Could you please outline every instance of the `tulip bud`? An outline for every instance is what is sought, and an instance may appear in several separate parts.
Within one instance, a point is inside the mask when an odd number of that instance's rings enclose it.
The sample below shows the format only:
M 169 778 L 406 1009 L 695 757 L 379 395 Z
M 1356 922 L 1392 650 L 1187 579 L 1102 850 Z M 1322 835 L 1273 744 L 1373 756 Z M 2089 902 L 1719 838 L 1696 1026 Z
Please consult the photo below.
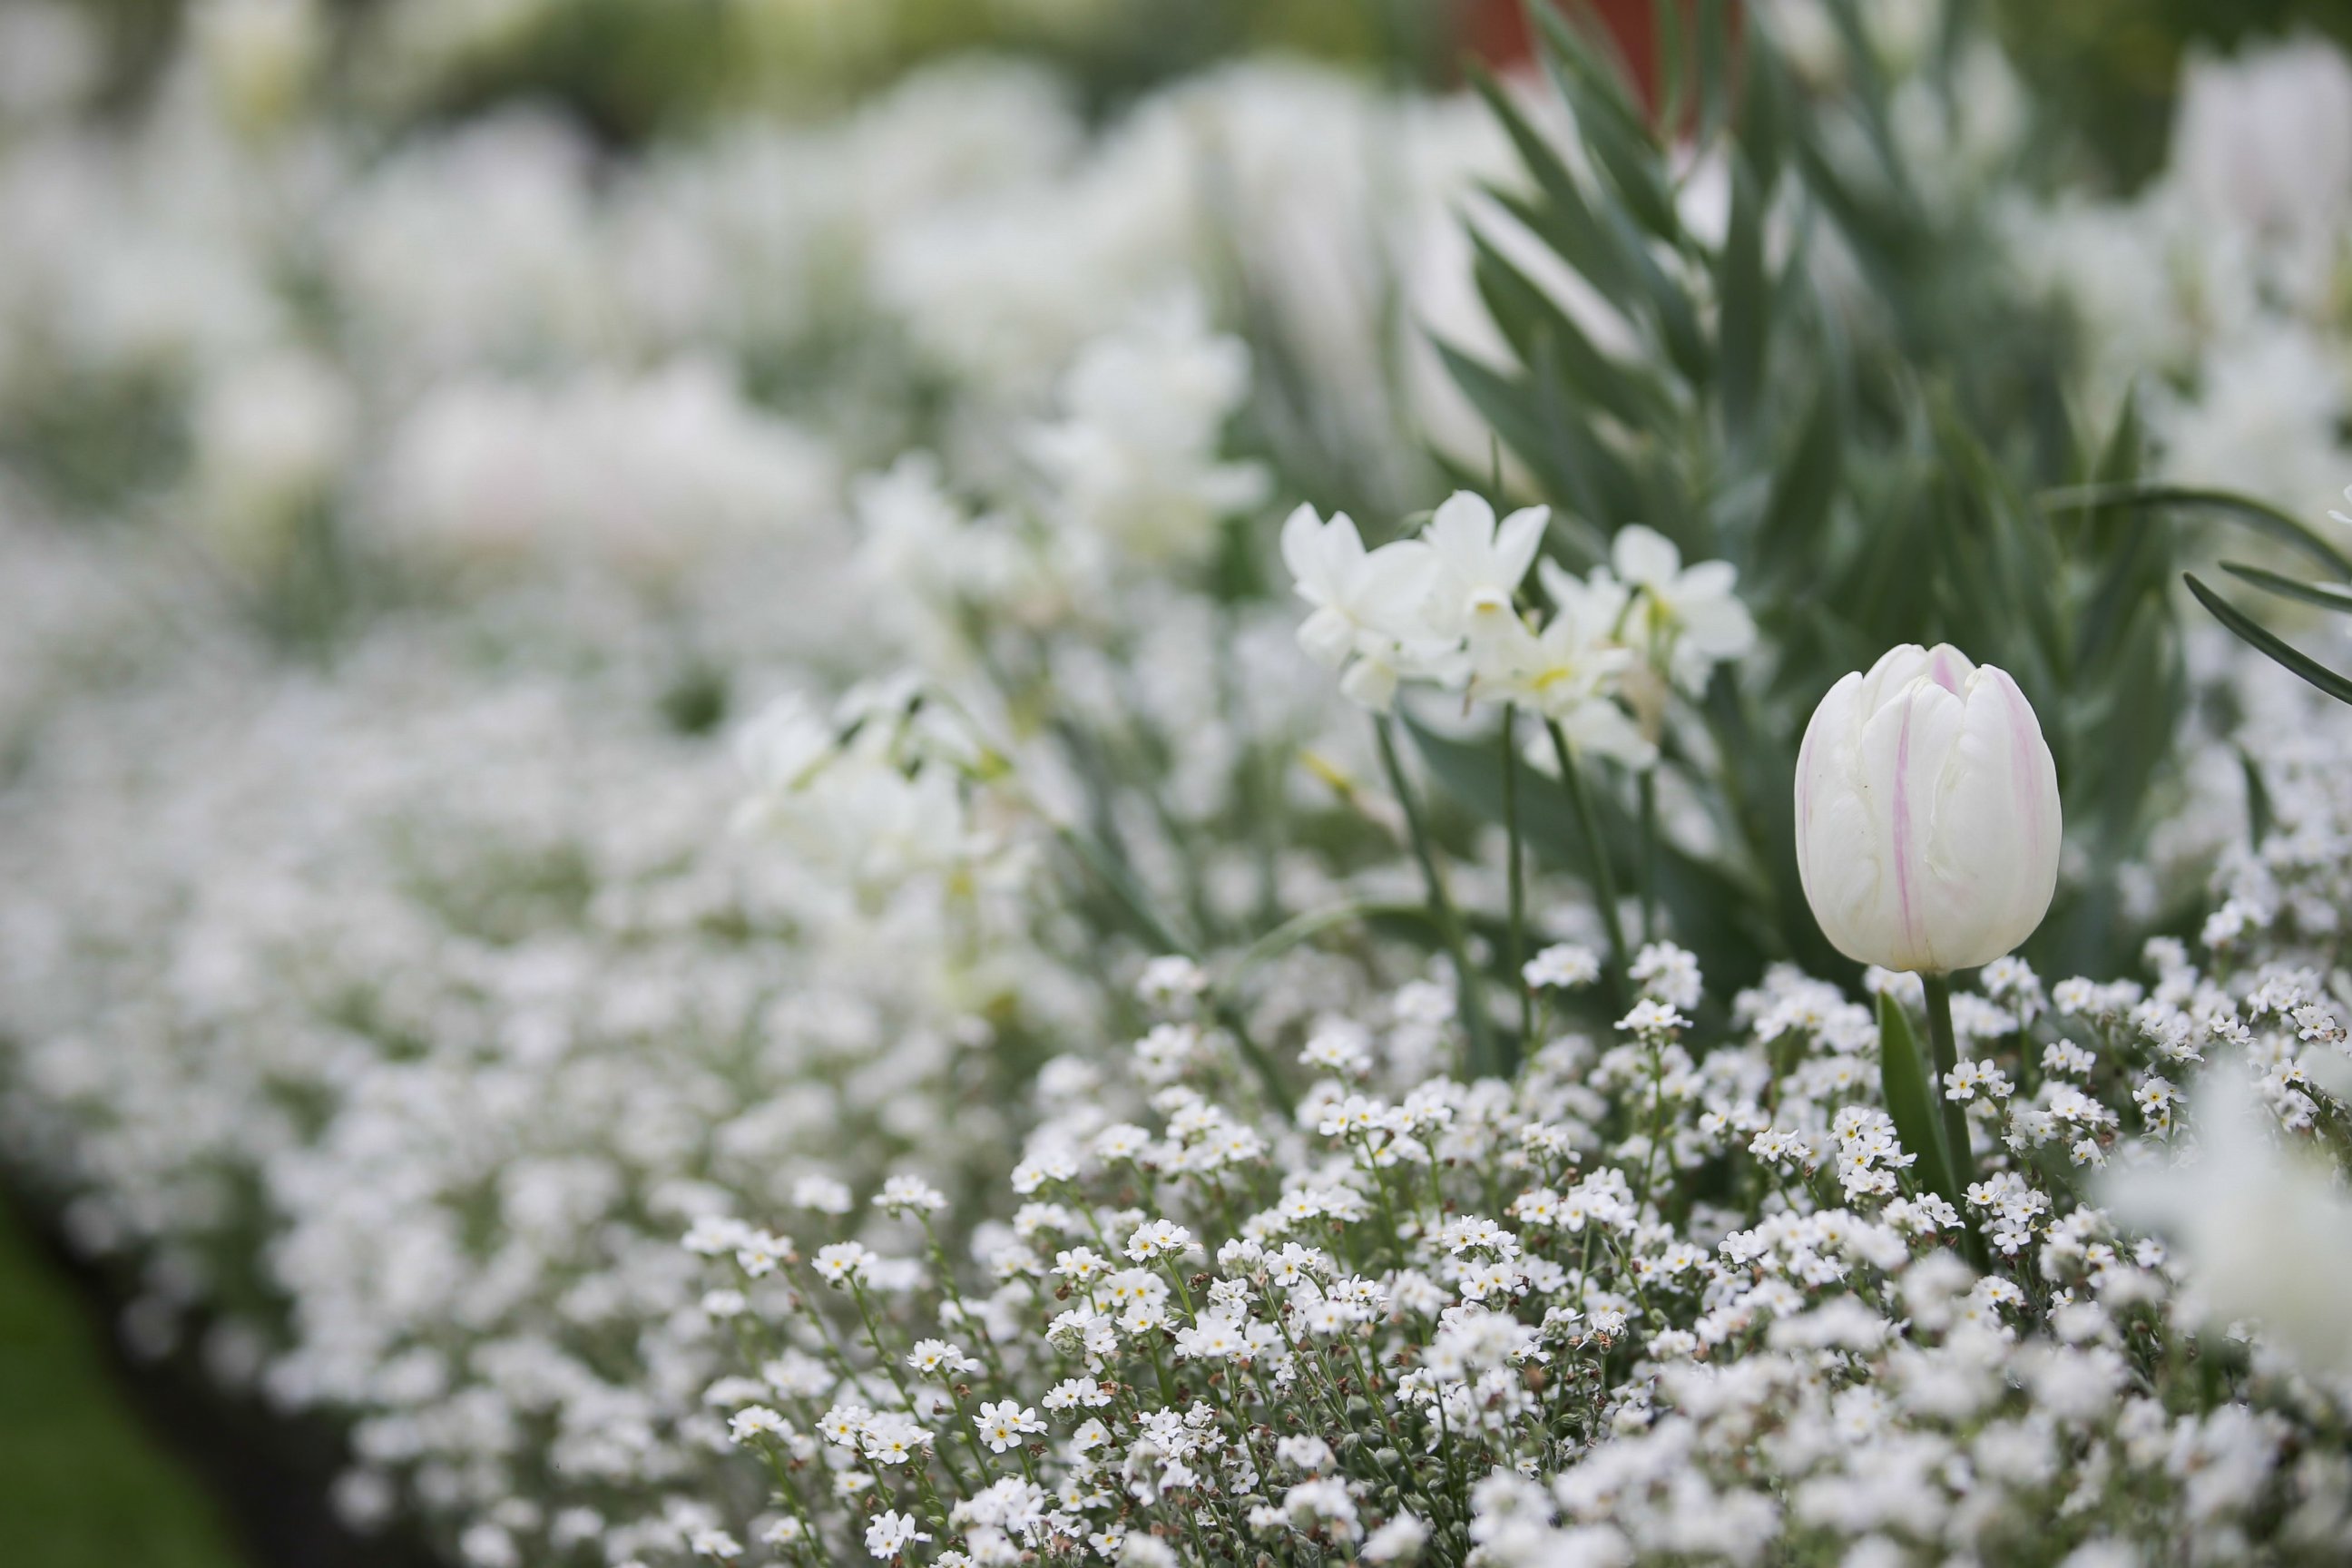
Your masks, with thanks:
M 1826 936 L 1846 956 L 1893 970 L 1935 974 L 1979 965 L 2011 951 L 2032 932 L 2046 913 L 2055 885 L 2063 826 L 2054 765 L 2034 712 L 2011 676 L 1994 666 L 1977 667 L 1954 647 L 1906 645 L 1887 651 L 1867 673 L 1848 674 L 1824 698 L 1806 728 L 1796 776 L 1796 839 L 1801 886 Z

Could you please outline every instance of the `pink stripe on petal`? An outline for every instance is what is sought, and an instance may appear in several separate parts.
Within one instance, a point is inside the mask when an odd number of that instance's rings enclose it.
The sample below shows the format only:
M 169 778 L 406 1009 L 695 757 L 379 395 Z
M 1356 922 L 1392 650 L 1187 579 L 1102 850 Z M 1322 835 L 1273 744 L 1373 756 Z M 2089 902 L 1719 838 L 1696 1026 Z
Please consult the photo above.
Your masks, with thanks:
M 1929 678 L 1937 684 L 1956 696 L 1963 695 L 1963 677 L 1955 660 L 1955 651 L 1948 645 L 1939 644 L 1934 651 L 1928 671 Z

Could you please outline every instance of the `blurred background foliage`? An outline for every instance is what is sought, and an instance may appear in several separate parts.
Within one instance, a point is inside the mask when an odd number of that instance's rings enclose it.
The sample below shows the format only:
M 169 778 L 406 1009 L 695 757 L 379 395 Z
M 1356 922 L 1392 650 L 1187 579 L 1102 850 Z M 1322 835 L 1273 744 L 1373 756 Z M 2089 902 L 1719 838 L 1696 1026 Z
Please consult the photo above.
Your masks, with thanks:
M 1381 62 L 1425 83 L 1454 80 L 1465 47 L 1491 57 L 1514 51 L 1528 36 L 1516 18 L 1520 0 L 336 0 L 340 60 L 348 94 L 397 118 L 453 114 L 522 94 L 563 101 L 606 136 L 630 141 L 725 110 L 763 106 L 804 113 L 855 96 L 932 57 L 971 47 L 1023 49 L 1065 65 L 1103 103 L 1212 60 L 1248 50 L 1287 49 L 1325 58 Z M 2175 79 L 2187 51 L 2315 28 L 2352 43 L 2352 0 L 1994 0 L 1994 16 L 2020 66 L 2126 186 L 2160 165 Z M 118 104 L 141 97 L 171 56 L 185 21 L 185 0 L 78 0 L 103 16 L 111 48 L 109 97 Z M 422 52 L 417 39 L 429 29 L 443 41 Z
M 2226 52 L 2247 41 L 2315 30 L 2352 46 L 2352 3 L 2342 0 L 1996 0 L 1993 13 L 2015 62 L 2053 110 L 2063 116 L 2071 132 L 2098 149 L 2117 184 L 2130 189 L 2154 174 L 2164 162 L 2175 83 L 2187 53 L 2199 47 Z
M 1217 58 L 1273 48 L 1338 59 L 1401 60 L 1424 79 L 1441 74 L 1453 53 L 1462 0 L 339 0 L 331 59 L 344 96 L 394 121 L 454 116 L 523 96 L 562 102 L 608 139 L 631 142 L 720 112 L 764 109 L 807 115 L 855 100 L 927 60 L 972 48 L 1021 52 L 1064 68 L 1099 108 Z M 102 17 L 110 49 L 106 99 L 119 105 L 142 98 L 173 55 L 189 10 L 184 0 L 80 0 Z

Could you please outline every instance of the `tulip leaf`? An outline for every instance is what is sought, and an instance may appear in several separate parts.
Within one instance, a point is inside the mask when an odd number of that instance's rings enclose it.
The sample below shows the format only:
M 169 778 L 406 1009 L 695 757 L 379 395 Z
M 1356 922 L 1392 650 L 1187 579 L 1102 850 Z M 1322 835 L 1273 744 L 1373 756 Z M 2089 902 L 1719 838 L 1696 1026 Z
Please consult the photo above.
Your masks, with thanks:
M 1880 1060 L 1884 1098 L 1904 1150 L 1916 1158 L 1916 1172 L 1925 1185 L 1958 1208 L 1962 1204 L 1941 1137 L 1941 1118 L 1916 1037 L 1901 1007 L 1889 994 L 1879 996 Z
M 2223 626 L 2273 661 L 2340 702 L 2352 704 L 2352 680 L 2310 658 L 2269 631 L 2200 581 L 2192 573 L 2183 574 L 2190 592 Z
M 1769 189 L 1780 178 L 1789 129 L 1786 88 L 1773 49 L 1750 46 L 1736 50 L 1744 59 L 1740 83 L 1731 97 L 1736 118 L 1735 139 L 1744 150 L 1761 184 Z

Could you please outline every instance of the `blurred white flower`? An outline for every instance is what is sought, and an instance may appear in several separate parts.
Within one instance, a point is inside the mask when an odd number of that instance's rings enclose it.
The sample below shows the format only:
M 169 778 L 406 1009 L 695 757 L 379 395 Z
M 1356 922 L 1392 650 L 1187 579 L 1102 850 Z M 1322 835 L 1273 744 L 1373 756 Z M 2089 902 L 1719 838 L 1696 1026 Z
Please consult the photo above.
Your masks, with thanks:
M 1197 561 L 1214 549 L 1220 522 L 1263 502 L 1269 479 L 1259 465 L 1220 461 L 1223 430 L 1249 391 L 1249 355 L 1239 340 L 1210 331 L 1198 300 L 1188 295 L 1087 346 L 1061 382 L 1062 419 L 1032 430 L 1028 451 L 1050 481 L 1054 521 L 1064 529 L 1104 535 L 1139 562 Z
M 209 85 L 226 121 L 244 132 L 259 134 L 277 129 L 299 109 L 328 44 L 326 25 L 315 0 L 200 0 L 187 15 Z
M 192 424 L 194 505 L 211 545 L 233 566 L 264 574 L 275 566 L 307 512 L 322 505 L 339 485 L 357 432 L 351 389 L 331 365 L 310 354 L 289 352 L 231 363 L 204 383 L 197 395 Z
M 527 557 L 586 559 L 657 583 L 716 547 L 808 532 L 830 515 L 837 479 L 830 451 L 801 429 L 742 401 L 723 372 L 708 362 L 686 360 L 633 380 L 598 374 L 551 389 L 501 380 L 459 381 L 437 388 L 393 432 L 379 508 L 390 539 L 433 560 L 459 566 L 494 566 Z
M 2150 1159 L 2109 1168 L 2099 1179 L 2100 1198 L 2124 1223 L 2164 1235 L 2179 1247 L 2179 1263 L 2211 1330 L 2247 1318 L 2315 1377 L 2352 1375 L 2352 1318 L 2344 1309 L 2352 1297 L 2352 1200 L 2315 1156 L 2280 1147 L 2275 1118 L 2265 1114 L 2242 1062 L 2227 1058 L 2206 1069 L 2189 1091 L 2189 1119 L 2196 1147 L 2168 1166 Z
M 1656 531 L 1636 523 L 1620 530 L 1612 542 L 1611 560 L 1616 574 L 1634 591 L 1620 637 L 1665 671 L 1685 691 L 1698 693 L 1716 665 L 1745 657 L 1756 647 L 1757 633 L 1751 615 L 1735 595 L 1737 571 L 1727 562 L 1709 561 L 1685 568 L 1679 548 Z

